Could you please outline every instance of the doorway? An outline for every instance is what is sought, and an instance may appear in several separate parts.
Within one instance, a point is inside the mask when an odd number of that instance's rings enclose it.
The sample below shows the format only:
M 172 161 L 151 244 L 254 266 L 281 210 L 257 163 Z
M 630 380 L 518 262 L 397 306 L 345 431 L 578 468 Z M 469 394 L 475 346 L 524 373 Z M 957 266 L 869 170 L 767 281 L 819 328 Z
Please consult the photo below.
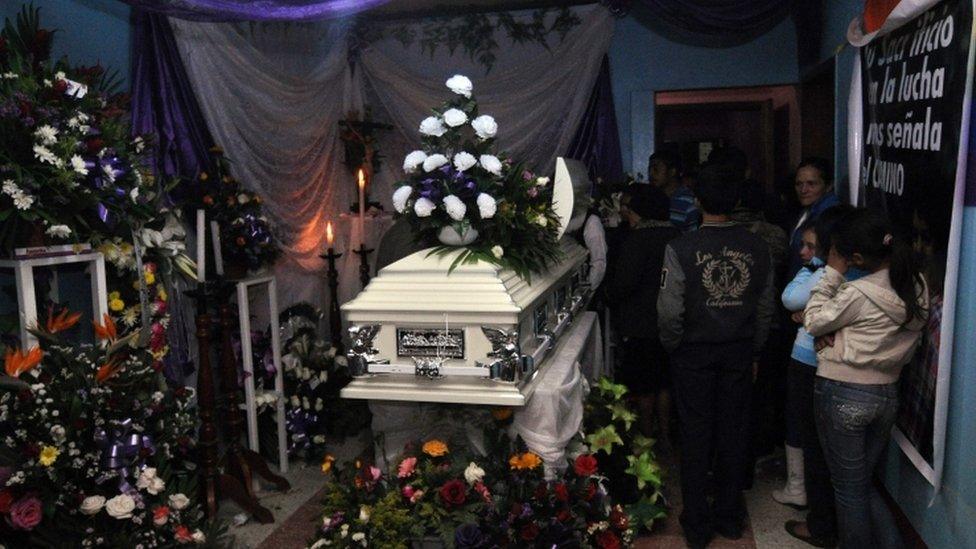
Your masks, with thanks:
M 707 160 L 709 152 L 719 147 L 734 146 L 747 154 L 752 177 L 761 182 L 768 192 L 773 192 L 779 183 L 790 177 L 792 166 L 799 161 L 800 151 L 798 138 L 800 122 L 796 87 L 791 85 L 730 88 L 656 92 L 655 97 L 655 141 L 660 149 L 670 149 L 680 154 L 684 167 L 693 168 Z

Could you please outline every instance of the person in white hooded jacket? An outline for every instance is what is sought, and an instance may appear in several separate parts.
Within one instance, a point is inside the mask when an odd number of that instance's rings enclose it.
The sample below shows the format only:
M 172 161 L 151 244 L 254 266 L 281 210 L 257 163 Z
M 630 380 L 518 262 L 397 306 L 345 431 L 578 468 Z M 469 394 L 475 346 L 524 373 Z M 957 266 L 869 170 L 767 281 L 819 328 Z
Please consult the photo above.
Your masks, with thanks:
M 874 212 L 861 209 L 847 215 L 836 225 L 824 275 L 813 291 L 804 313 L 804 327 L 817 339 L 818 365 L 814 399 L 817 426 L 834 486 L 841 548 L 879 547 L 883 549 L 902 546 L 894 520 L 871 480 L 883 450 L 887 447 L 897 410 L 897 383 L 903 366 L 910 361 L 920 339 L 928 314 L 928 297 L 926 285 L 908 243 L 896 240 L 889 222 Z M 857 267 L 870 273 L 856 281 L 846 282 L 844 275 L 849 267 Z

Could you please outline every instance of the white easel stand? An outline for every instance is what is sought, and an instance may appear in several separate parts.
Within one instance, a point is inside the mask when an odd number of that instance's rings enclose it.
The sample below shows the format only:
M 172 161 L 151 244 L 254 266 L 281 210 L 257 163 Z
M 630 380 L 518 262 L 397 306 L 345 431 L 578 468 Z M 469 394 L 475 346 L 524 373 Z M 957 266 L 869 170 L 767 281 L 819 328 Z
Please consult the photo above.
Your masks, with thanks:
M 288 459 L 283 374 L 281 360 L 276 279 L 273 275 L 244 279 L 236 282 L 240 326 L 241 348 L 244 376 L 245 400 L 244 404 L 247 416 L 248 438 L 249 449 L 259 453 L 256 395 L 254 379 L 254 368 L 250 335 L 251 331 L 249 297 L 250 287 L 267 288 L 270 313 L 270 321 L 272 352 L 272 357 L 276 372 L 274 392 L 278 437 L 279 468 L 281 473 L 288 473 Z
M 37 325 L 37 305 L 35 290 L 33 268 L 38 267 L 46 267 L 82 263 L 90 264 L 92 270 L 90 275 L 93 307 L 97 322 L 102 322 L 103 317 L 108 311 L 105 266 L 103 254 L 89 251 L 84 253 L 53 256 L 0 260 L 0 268 L 14 269 L 20 321 L 20 339 L 22 348 L 26 350 L 38 344 L 38 339 L 27 330 Z

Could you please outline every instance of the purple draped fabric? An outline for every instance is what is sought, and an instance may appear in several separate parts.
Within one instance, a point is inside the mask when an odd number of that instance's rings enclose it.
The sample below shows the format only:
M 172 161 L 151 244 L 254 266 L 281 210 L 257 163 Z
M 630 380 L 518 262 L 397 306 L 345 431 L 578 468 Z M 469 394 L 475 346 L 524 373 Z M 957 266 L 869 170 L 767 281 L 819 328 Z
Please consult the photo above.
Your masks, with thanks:
M 590 177 L 594 180 L 598 177 L 605 181 L 614 182 L 622 180 L 623 176 L 622 157 L 615 114 L 608 57 L 604 56 L 588 105 L 575 136 L 566 154 L 567 157 L 581 160 L 587 166 Z
M 208 150 L 214 145 L 184 69 L 171 27 L 165 16 L 134 9 L 132 13 L 133 35 L 131 84 L 132 104 L 132 124 L 134 133 L 154 135 L 156 145 L 155 172 L 161 177 L 182 177 L 194 179 L 199 171 L 209 166 Z
M 209 151 L 213 142 L 184 69 L 172 30 L 165 16 L 133 9 L 132 16 L 133 38 L 131 77 L 132 113 L 132 133 L 153 136 L 155 142 L 154 173 L 165 181 L 178 176 L 194 182 L 200 170 L 211 169 Z M 172 316 L 168 331 L 171 350 L 164 362 L 164 375 L 173 383 L 182 383 L 193 370 L 189 350 L 186 308 L 183 304 L 183 291 L 170 293 Z M 179 195 L 181 186 L 172 191 Z
M 386 3 L 390 0 L 120 0 L 136 8 L 182 19 L 208 21 L 309 21 L 336 18 L 354 14 Z
M 644 23 L 674 40 L 699 46 L 724 47 L 745 43 L 763 34 L 782 21 L 790 12 L 794 2 L 782 0 L 601 0 L 602 4 L 615 13 L 621 15 L 629 12 Z

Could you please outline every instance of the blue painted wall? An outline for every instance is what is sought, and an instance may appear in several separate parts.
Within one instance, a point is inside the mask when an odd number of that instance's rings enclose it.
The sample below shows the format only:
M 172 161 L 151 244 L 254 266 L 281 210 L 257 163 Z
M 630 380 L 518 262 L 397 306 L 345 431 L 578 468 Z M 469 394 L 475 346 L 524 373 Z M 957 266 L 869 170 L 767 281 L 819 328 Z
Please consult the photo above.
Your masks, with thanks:
M 625 171 L 646 172 L 646 160 L 653 148 L 654 129 L 654 92 L 660 90 L 678 90 L 783 84 L 796 83 L 799 78 L 794 23 L 788 19 L 750 43 L 737 47 L 720 49 L 689 46 L 669 40 L 647 28 L 631 15 L 618 21 L 610 50 L 612 83 Z
M 117 70 L 123 81 L 123 88 L 128 91 L 131 37 L 129 21 L 130 7 L 117 0 L 33 0 L 33 5 L 41 10 L 41 24 L 46 28 L 56 30 L 52 54 L 55 59 L 66 54 L 73 65 L 93 65 L 97 63 L 110 70 Z M 0 4 L 0 18 L 16 18 L 24 2 L 16 0 L 3 0 Z

